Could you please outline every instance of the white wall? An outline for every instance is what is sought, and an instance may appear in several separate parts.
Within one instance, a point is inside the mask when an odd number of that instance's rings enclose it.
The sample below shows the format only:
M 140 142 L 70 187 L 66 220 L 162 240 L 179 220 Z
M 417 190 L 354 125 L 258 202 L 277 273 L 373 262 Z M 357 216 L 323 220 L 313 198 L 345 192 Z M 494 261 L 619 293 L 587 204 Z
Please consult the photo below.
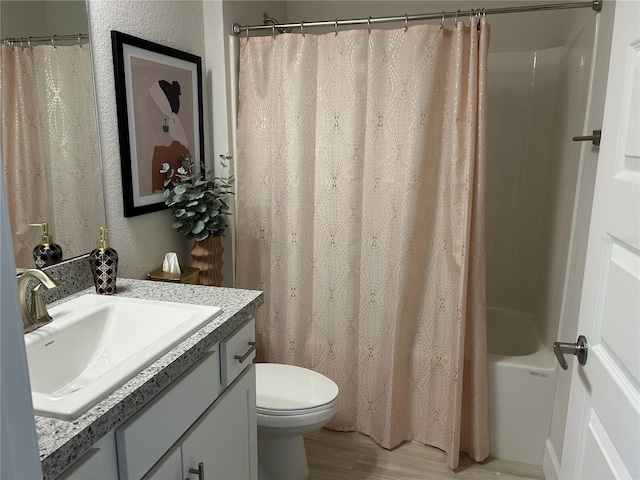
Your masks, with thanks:
M 582 271 L 565 292 L 565 275 L 568 263 L 575 195 L 578 185 L 582 144 L 575 142 L 567 141 L 570 137 L 582 133 L 589 95 L 589 81 L 595 37 L 593 20 L 573 39 L 563 48 L 563 56 L 560 70 L 561 86 L 558 100 L 557 131 L 553 139 L 552 166 L 549 178 L 550 191 L 544 212 L 549 221 L 546 226 L 545 236 L 547 240 L 545 270 L 542 277 L 546 291 L 540 316 L 545 320 L 542 324 L 542 335 L 546 345 L 550 345 L 556 340 L 571 342 L 576 341 L 559 334 L 563 298 L 577 297 L 578 307 L 582 280 Z M 562 442 L 566 417 L 566 403 L 562 415 L 560 404 L 569 391 L 570 382 L 569 375 L 556 365 L 558 372 L 556 379 L 556 392 L 549 436 L 557 456 L 561 458 Z M 583 178 L 584 188 L 587 198 L 583 200 L 590 205 L 593 189 L 593 177 L 590 181 Z M 577 308 L 564 312 L 565 325 L 577 323 Z M 574 240 L 574 249 L 586 251 L 586 236 Z M 584 259 L 578 264 L 583 265 Z
M 84 33 L 88 33 L 85 2 L 76 0 L 37 1 L 1 0 L 0 5 L 2 12 L 2 18 L 0 29 L 0 38 L 12 37 L 45 36 Z
M 582 133 L 588 105 L 591 69 L 595 38 L 595 22 L 591 21 L 564 47 L 560 75 L 561 82 L 557 110 L 557 126 L 552 141 L 551 169 L 548 176 L 549 192 L 543 215 L 548 219 L 545 235 L 548 241 L 546 248 L 547 267 L 542 279 L 547 290 L 546 301 L 540 314 L 546 320 L 542 334 L 546 345 L 550 345 L 557 339 L 564 288 L 565 271 L 567 266 L 575 195 L 578 184 L 578 177 L 583 144 L 571 141 L 571 137 Z
M 0 0 L 0 10 L 2 14 L 0 26 L 0 34 L 1 38 L 43 35 L 47 35 L 45 12 L 43 8 L 35 8 L 30 12 L 25 8 L 29 3 L 23 2 Z M 41 2 L 35 2 L 34 7 Z
M 486 216 L 487 302 L 489 306 L 507 308 L 534 315 L 542 330 L 540 306 L 544 302 L 545 286 L 541 277 L 545 263 L 545 237 L 547 218 L 544 214 L 544 205 L 550 189 L 548 178 L 553 167 L 552 150 L 550 139 L 554 134 L 558 83 L 558 69 L 560 62 L 561 48 L 556 48 L 533 51 L 490 53 L 488 58 L 487 105 L 487 132 L 488 138 Z
M 215 1 L 205 0 L 204 5 L 206 60 L 207 66 L 204 82 L 205 86 L 211 93 L 211 101 L 205 114 L 212 118 L 213 136 L 213 159 L 219 174 L 226 173 L 219 170 L 219 154 L 234 155 L 233 133 L 235 97 L 236 90 L 233 81 L 238 76 L 231 73 L 236 67 L 236 57 L 230 46 L 230 37 L 233 36 L 232 26 L 235 22 L 242 25 L 262 23 L 262 14 L 266 12 L 279 19 L 284 19 L 285 2 L 277 1 L 255 1 L 233 0 Z M 229 219 L 229 228 L 222 240 L 225 248 L 223 274 L 223 285 L 232 287 L 235 283 L 235 273 L 233 251 L 235 243 L 234 239 L 235 227 L 235 202 L 231 202 L 231 215 Z M 232 174 L 235 170 L 235 158 L 228 162 Z
M 103 169 L 107 223 L 110 230 L 111 246 L 119 252 L 119 277 L 144 278 L 148 272 L 160 266 L 165 253 L 169 251 L 176 252 L 181 262 L 189 265 L 192 243 L 171 228 L 171 216 L 167 210 L 130 218 L 124 218 L 121 179 L 112 49 L 110 31 L 116 30 L 204 57 L 204 26 L 202 1 L 118 0 L 88 0 L 88 12 L 93 53 Z M 205 144 L 210 146 L 209 118 L 205 115 Z M 208 104 L 209 94 L 205 87 L 203 94 L 204 104 Z M 211 155 L 210 149 L 206 148 L 205 155 L 208 160 Z

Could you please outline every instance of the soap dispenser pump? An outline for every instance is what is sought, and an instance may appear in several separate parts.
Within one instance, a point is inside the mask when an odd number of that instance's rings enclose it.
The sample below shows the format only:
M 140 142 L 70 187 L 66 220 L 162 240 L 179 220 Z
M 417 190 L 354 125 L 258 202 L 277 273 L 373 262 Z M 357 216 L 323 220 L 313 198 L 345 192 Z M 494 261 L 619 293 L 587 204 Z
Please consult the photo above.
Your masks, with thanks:
M 116 293 L 116 284 L 118 261 L 118 255 L 116 251 L 109 246 L 109 241 L 106 236 L 107 227 L 100 227 L 100 237 L 97 244 L 97 248 L 92 251 L 89 256 L 91 269 L 93 274 L 96 291 L 99 294 L 111 295 Z
M 48 227 L 48 223 L 34 223 L 29 226 L 42 227 L 43 231 L 41 237 L 41 242 L 33 250 L 33 257 L 37 268 L 42 268 L 53 265 L 62 261 L 63 255 L 62 249 L 59 245 L 54 243 L 51 235 L 49 235 Z

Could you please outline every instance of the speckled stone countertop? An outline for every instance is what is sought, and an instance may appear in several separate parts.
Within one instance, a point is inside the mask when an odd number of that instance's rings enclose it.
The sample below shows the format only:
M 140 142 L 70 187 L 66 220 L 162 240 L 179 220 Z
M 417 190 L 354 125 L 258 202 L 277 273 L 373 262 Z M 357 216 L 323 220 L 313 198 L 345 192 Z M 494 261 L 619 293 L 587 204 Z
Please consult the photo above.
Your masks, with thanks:
M 118 296 L 222 307 L 221 314 L 194 334 L 175 347 L 73 422 L 38 416 L 35 419 L 43 476 L 44 480 L 52 480 L 90 449 L 92 445 L 113 429 L 125 421 L 183 373 L 214 345 L 242 324 L 247 317 L 264 302 L 262 292 L 256 291 L 138 280 L 118 279 Z M 87 293 L 95 293 L 93 287 L 80 291 L 50 305 L 51 306 Z

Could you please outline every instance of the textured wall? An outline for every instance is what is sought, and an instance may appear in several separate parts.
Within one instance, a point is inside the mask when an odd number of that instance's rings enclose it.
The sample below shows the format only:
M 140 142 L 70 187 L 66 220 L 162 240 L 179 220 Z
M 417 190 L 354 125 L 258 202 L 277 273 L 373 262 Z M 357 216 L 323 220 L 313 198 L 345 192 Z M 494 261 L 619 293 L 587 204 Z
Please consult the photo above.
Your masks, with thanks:
M 130 218 L 124 218 L 120 166 L 120 159 L 111 40 L 110 35 L 111 30 L 116 30 L 204 57 L 204 35 L 203 6 L 201 1 L 142 1 L 88 0 L 88 14 L 93 48 L 96 88 L 105 193 L 105 203 L 112 248 L 116 249 L 120 256 L 119 276 L 133 278 L 144 278 L 148 272 L 159 266 L 166 252 L 175 251 L 182 263 L 189 263 L 191 243 L 171 229 L 171 219 L 167 210 Z M 205 141 L 210 137 L 205 120 Z M 204 99 L 206 106 L 209 97 L 205 88 Z

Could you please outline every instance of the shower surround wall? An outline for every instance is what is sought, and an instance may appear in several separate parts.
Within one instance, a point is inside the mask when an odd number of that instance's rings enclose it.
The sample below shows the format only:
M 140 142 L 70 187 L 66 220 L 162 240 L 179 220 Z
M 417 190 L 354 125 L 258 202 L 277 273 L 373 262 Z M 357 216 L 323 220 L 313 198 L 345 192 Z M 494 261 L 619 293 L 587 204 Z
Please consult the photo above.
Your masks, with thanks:
M 536 321 L 549 366 L 559 371 L 553 405 L 547 405 L 552 415 L 537 419 L 549 433 L 543 460 L 547 478 L 555 478 L 561 457 L 570 379 L 570 374 L 559 369 L 551 352 L 553 340 L 575 341 L 587 236 L 598 149 L 572 141 L 571 137 L 589 132 L 601 126 L 603 94 L 594 101 L 592 87 L 604 89 L 601 79 L 592 80 L 594 49 L 598 46 L 597 23 L 594 15 L 583 15 L 574 19 L 573 34 L 562 47 L 531 52 L 498 53 L 489 56 L 489 144 L 487 192 L 487 289 L 489 306 L 510 308 L 532 315 Z M 606 73 L 606 62 L 594 70 Z M 527 60 L 529 79 L 527 83 Z
M 559 281 L 561 290 L 564 274 L 562 268 L 551 281 L 547 275 L 550 269 L 548 252 L 550 218 L 546 206 L 551 198 L 555 198 L 553 177 L 556 173 L 558 161 L 553 154 L 553 140 L 558 118 L 556 110 L 562 47 L 533 51 L 492 53 L 488 60 L 488 138 L 486 216 L 487 308 L 488 326 L 497 312 L 506 315 L 504 322 L 530 317 L 534 323 L 532 332 L 513 333 L 510 339 L 503 338 L 514 347 L 534 340 L 536 348 L 534 352 L 508 354 L 489 351 L 489 374 L 492 456 L 520 462 L 541 465 L 551 419 L 555 378 L 553 355 L 541 333 L 558 325 L 558 317 L 544 315 L 550 295 L 548 286 Z M 489 346 L 508 329 L 504 328 L 488 328 Z
M 602 126 L 614 11 L 610 4 L 596 17 L 577 18 L 572 30 L 576 34 L 564 45 L 558 111 L 564 113 L 559 118 L 559 127 L 553 144 L 558 146 L 555 156 L 562 161 L 562 167 L 554 178 L 557 197 L 548 203 L 548 211 L 550 215 L 556 212 L 550 225 L 550 245 L 555 245 L 555 255 L 558 260 L 551 263 L 557 272 L 562 267 L 566 273 L 562 299 L 555 299 L 546 305 L 550 316 L 557 315 L 561 318 L 557 338 L 563 341 L 575 341 L 578 334 L 578 321 L 590 218 L 599 149 L 586 142 L 577 143 L 565 141 L 577 132 L 588 134 Z M 571 380 L 573 358 L 569 358 L 569 371 L 560 370 L 557 379 L 550 433 L 545 448 L 543 467 L 546 478 L 550 480 L 557 478 L 562 457 L 565 426 Z M 566 222 L 567 210 L 573 212 L 572 224 Z M 553 341 L 554 330 L 546 333 L 547 342 Z
M 542 315 L 546 291 L 545 279 L 547 218 L 545 214 L 545 204 L 550 192 L 549 176 L 553 170 L 552 141 L 555 124 L 559 69 L 561 54 L 560 47 L 538 51 L 493 53 L 488 56 L 488 152 L 486 210 L 487 306 L 508 308 L 534 316 L 540 332 L 546 330 L 544 323 L 549 320 Z
M 573 39 L 566 46 L 529 52 L 490 53 L 488 72 L 488 143 L 489 147 L 486 204 L 487 306 L 509 308 L 534 316 L 544 345 L 549 349 L 558 336 L 576 188 L 578 181 L 581 144 L 571 141 L 571 137 L 582 132 L 587 104 L 592 52 L 594 43 L 594 25 L 584 28 L 578 44 Z
M 587 238 L 597 163 L 598 149 L 587 143 L 578 143 L 571 140 L 573 136 L 587 134 L 601 127 L 613 15 L 612 8 L 597 16 L 590 12 L 577 12 L 567 24 L 570 35 L 563 47 L 534 52 L 531 67 L 531 83 L 525 87 L 517 58 L 500 58 L 501 54 L 489 55 L 489 80 L 493 79 L 491 66 L 504 66 L 499 92 L 489 85 L 489 128 L 511 129 L 513 133 L 524 135 L 525 146 L 514 156 L 512 137 L 494 131 L 490 146 L 487 189 L 487 237 L 488 306 L 505 305 L 535 316 L 548 360 L 558 373 L 551 418 L 538 418 L 539 422 L 546 424 L 549 432 L 543 457 L 543 465 L 546 478 L 557 478 L 561 460 L 571 373 L 560 370 L 550 350 L 554 340 L 575 341 L 577 329 Z M 512 118 L 517 125 L 504 126 L 491 120 L 496 103 L 492 101 L 491 92 L 495 93 L 501 110 L 517 108 L 506 104 L 512 100 L 509 92 L 516 87 L 527 91 L 530 98 L 528 115 Z M 492 175 L 491 170 L 507 157 L 512 158 L 520 167 L 521 177 L 516 176 L 517 167 L 512 167 L 510 180 L 518 183 L 517 187 L 500 185 Z M 522 251 L 515 253 L 512 243 L 494 244 L 489 236 L 498 242 L 502 240 L 499 229 L 514 229 L 508 233 Z M 515 206 L 499 202 L 503 188 L 517 189 Z M 549 98 L 554 101 L 547 125 L 540 125 L 540 112 L 549 109 Z M 519 283 L 526 288 L 509 290 L 512 286 L 505 283 L 504 274 L 511 274 L 513 283 Z M 509 265 L 502 260 L 503 251 L 513 263 Z M 520 209 L 520 215 L 513 216 L 513 209 Z M 525 58 L 528 53 L 513 53 Z M 552 67 L 557 73 L 546 73 Z M 494 264 L 498 269 L 491 274 Z M 541 144 L 537 147 L 530 142 Z

